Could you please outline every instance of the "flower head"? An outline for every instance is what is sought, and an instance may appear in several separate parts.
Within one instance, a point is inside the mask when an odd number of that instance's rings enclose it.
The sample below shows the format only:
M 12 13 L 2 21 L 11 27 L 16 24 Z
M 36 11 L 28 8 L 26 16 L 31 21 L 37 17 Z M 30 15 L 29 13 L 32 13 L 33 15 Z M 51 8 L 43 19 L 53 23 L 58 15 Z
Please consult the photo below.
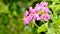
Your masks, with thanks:
M 36 6 L 33 8 L 32 7 L 29 7 L 29 11 L 27 11 L 24 13 L 24 25 L 29 24 L 29 22 L 33 20 L 35 21 L 35 20 L 44 20 L 44 21 L 48 21 L 50 19 L 50 15 L 48 14 L 48 11 L 50 13 L 50 10 L 46 6 L 49 4 L 47 2 L 41 2 L 40 4 L 38 3 L 38 4 L 36 4 Z M 42 12 L 43 12 L 43 13 Z M 42 14 L 41 13 L 42 13 Z

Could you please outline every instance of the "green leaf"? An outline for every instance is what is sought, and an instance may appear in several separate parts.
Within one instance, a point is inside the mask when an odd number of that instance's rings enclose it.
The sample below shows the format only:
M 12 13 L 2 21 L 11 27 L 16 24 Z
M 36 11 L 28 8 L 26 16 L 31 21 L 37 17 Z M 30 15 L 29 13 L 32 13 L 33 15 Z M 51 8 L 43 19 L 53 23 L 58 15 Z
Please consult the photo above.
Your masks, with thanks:
M 50 0 L 54 3 L 59 3 L 60 1 L 58 0 Z
M 38 28 L 37 33 L 44 32 L 46 32 L 48 29 L 48 23 L 46 23 L 42 25 Z
M 50 29 L 49 27 L 47 34 L 56 34 L 53 27 L 51 27 Z
M 53 12 L 56 8 L 56 5 L 52 5 L 48 6 L 52 9 Z

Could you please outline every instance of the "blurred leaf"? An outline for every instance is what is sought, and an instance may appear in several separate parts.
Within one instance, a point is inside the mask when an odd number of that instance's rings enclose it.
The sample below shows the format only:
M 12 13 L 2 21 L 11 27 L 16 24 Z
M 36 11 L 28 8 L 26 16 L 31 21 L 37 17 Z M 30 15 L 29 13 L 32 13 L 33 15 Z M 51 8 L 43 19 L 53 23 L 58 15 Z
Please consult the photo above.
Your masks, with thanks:
M 39 27 L 37 31 L 38 33 L 43 32 L 44 32 L 48 31 L 48 23 L 46 23 L 44 24 Z
M 60 3 L 60 0 L 50 0 L 54 3 Z
M 52 10 L 52 11 L 56 10 L 56 5 L 51 5 L 49 6 Z

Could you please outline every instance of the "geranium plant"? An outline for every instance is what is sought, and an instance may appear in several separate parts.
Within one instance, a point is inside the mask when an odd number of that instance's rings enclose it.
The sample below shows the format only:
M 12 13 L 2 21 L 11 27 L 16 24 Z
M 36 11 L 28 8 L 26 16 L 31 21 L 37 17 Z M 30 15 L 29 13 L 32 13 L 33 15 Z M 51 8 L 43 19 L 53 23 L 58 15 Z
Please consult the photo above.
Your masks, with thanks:
M 58 29 L 60 29 L 60 27 L 59 27 L 60 26 L 59 24 L 60 24 L 59 22 L 60 22 L 60 19 L 59 18 L 60 18 L 58 14 L 59 14 L 59 10 L 60 10 L 59 6 L 60 7 L 59 3 L 57 6 L 56 3 L 53 2 L 51 5 L 48 5 L 49 4 L 48 2 L 41 2 L 41 3 L 37 3 L 33 9 L 32 7 L 29 7 L 29 10 L 26 10 L 24 14 L 24 25 L 27 25 L 28 24 L 29 25 L 32 20 L 32 24 L 34 24 L 32 25 L 33 26 L 33 25 L 37 27 L 37 32 L 38 34 L 41 34 L 41 31 L 42 33 L 46 33 L 46 34 L 59 34 L 60 32 Z M 36 22 L 36 21 L 40 21 L 40 22 Z M 44 23 L 41 25 L 41 23 Z M 39 25 L 37 23 L 39 23 Z M 53 31 L 53 33 L 52 32 Z M 39 26 L 40 25 L 40 26 Z M 59 25 L 59 26 L 58 25 Z M 33 28 L 33 27 L 32 27 Z M 56 29 L 56 30 L 55 30 Z

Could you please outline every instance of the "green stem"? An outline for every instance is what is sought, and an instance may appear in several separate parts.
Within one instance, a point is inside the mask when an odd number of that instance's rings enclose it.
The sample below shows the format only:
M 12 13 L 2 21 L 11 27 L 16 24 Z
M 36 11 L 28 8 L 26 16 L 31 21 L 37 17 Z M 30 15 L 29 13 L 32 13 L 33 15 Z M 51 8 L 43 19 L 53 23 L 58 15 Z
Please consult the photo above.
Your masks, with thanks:
M 35 26 L 38 27 L 40 27 L 36 24 L 35 22 Z

